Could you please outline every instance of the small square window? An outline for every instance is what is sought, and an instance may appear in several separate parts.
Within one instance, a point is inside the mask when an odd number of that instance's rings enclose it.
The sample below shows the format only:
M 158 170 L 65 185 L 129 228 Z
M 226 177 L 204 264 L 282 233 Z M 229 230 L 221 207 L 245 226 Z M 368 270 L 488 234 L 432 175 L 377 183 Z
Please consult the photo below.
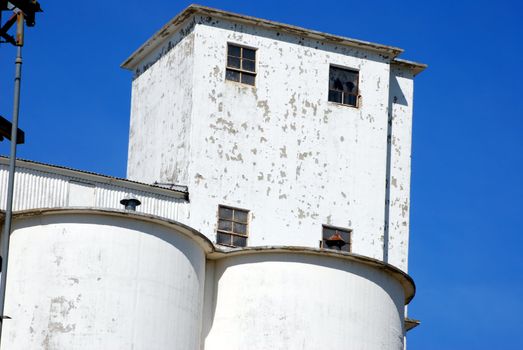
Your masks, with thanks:
M 256 69 L 256 50 L 231 44 L 228 44 L 227 53 L 226 80 L 238 82 L 254 86 L 255 85 Z
M 217 243 L 220 244 L 232 247 L 244 247 L 247 245 L 248 231 L 248 211 L 240 209 L 223 206 L 219 206 L 218 211 Z
M 323 248 L 349 252 L 351 251 L 351 235 L 352 231 L 351 229 L 341 228 L 323 225 L 322 230 L 322 239 L 320 242 L 320 247 Z
M 328 99 L 329 101 L 352 106 L 357 107 L 359 91 L 358 85 L 359 77 L 359 72 L 354 70 L 345 69 L 331 66 L 329 74 L 329 90 Z

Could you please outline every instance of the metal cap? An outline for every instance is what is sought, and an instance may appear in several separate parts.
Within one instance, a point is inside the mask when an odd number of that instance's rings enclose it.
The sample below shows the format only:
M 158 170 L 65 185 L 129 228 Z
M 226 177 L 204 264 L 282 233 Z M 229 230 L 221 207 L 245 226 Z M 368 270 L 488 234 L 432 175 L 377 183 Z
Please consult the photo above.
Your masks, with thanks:
M 141 201 L 131 195 L 128 196 L 120 201 L 121 204 L 124 205 L 126 210 L 136 211 L 136 207 L 140 205 L 141 205 Z

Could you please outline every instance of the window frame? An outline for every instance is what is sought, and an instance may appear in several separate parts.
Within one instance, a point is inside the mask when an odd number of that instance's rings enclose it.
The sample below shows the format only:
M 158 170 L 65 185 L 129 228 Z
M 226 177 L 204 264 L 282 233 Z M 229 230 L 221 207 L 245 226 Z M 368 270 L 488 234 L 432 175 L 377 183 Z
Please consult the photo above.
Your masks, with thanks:
M 337 105 L 350 107 L 359 109 L 361 105 L 360 74 L 360 70 L 358 69 L 345 66 L 336 64 L 329 64 L 328 76 L 327 85 L 327 101 Z M 337 91 L 342 93 L 341 101 L 343 102 L 331 101 L 329 97 L 331 89 L 330 88 L 331 68 L 339 69 L 348 71 L 353 73 L 357 73 L 357 79 L 356 90 L 357 88 L 356 94 L 350 94 L 356 97 L 356 105 L 343 103 L 344 97 L 343 99 L 345 93 L 343 91 L 335 90 L 332 91 Z
M 236 207 L 232 206 L 219 204 L 217 209 L 216 232 L 216 244 L 233 248 L 244 247 L 248 247 L 250 224 L 250 210 L 243 208 Z M 220 220 L 224 220 L 229 222 L 234 223 L 242 224 L 246 226 L 246 233 L 242 234 L 231 231 L 227 231 L 219 228 Z M 232 215 L 232 219 L 226 219 L 220 217 L 220 208 L 228 209 L 233 211 Z M 246 222 L 234 221 L 235 211 L 240 211 L 245 212 L 246 216 Z M 229 235 L 231 239 L 231 244 L 226 244 L 218 242 L 218 238 L 219 234 Z M 235 236 L 245 238 L 245 246 L 232 245 L 233 237 Z M 231 227 L 234 231 L 234 226 Z
M 227 42 L 225 50 L 225 81 L 236 83 L 249 86 L 255 87 L 256 85 L 258 55 L 258 48 L 253 47 L 241 44 L 231 42 Z M 254 71 L 245 70 L 241 68 L 232 67 L 228 65 L 229 61 L 229 46 L 234 46 L 240 48 L 240 56 L 238 57 L 240 61 L 240 67 L 242 67 L 243 63 L 243 50 L 246 49 L 254 51 Z M 227 78 L 227 72 L 228 70 L 240 73 L 239 81 L 232 80 Z M 248 75 L 253 77 L 253 84 L 249 84 L 242 81 L 242 75 Z
M 327 249 L 336 251 L 352 253 L 352 247 L 353 229 L 344 227 L 334 226 L 326 224 L 322 224 L 320 247 L 322 249 Z M 324 232 L 325 229 L 332 230 L 336 231 L 334 232 L 340 231 L 347 232 L 348 234 L 349 239 L 346 245 L 348 245 L 348 250 L 339 249 L 331 248 L 327 247 L 325 243 Z

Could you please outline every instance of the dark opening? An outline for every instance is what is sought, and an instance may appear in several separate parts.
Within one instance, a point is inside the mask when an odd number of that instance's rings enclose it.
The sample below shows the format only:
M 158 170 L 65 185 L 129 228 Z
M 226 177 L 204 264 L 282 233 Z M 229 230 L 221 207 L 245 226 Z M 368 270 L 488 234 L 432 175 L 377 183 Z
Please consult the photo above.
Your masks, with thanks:
M 358 93 L 359 95 L 358 88 L 359 72 L 352 70 L 335 67 L 331 66 L 329 74 L 329 92 L 328 99 L 329 101 L 352 106 L 357 107 Z

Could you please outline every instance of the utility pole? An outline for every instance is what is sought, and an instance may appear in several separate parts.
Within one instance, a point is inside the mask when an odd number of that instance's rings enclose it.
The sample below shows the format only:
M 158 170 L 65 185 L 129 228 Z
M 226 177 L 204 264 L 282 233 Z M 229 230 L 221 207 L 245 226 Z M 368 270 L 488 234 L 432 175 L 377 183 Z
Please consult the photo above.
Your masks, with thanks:
M 4 313 L 6 287 L 8 267 L 9 248 L 12 220 L 12 213 L 14 186 L 15 177 L 17 144 L 24 142 L 25 134 L 18 127 L 20 103 L 20 97 L 22 65 L 22 47 L 24 43 L 24 25 L 35 26 L 35 13 L 42 11 L 38 2 L 34 0 L 0 0 L 0 12 L 7 10 L 12 10 L 13 14 L 3 26 L 0 20 L 0 37 L 17 47 L 17 53 L 15 64 L 14 93 L 12 123 L 0 116 L 0 141 L 7 137 L 11 142 L 10 147 L 8 183 L 6 208 L 3 233 L 1 237 L 1 251 L 2 265 L 0 283 L 0 348 L 1 346 L 2 332 L 4 321 L 11 318 Z M 8 34 L 9 29 L 16 23 L 16 33 L 14 37 Z

